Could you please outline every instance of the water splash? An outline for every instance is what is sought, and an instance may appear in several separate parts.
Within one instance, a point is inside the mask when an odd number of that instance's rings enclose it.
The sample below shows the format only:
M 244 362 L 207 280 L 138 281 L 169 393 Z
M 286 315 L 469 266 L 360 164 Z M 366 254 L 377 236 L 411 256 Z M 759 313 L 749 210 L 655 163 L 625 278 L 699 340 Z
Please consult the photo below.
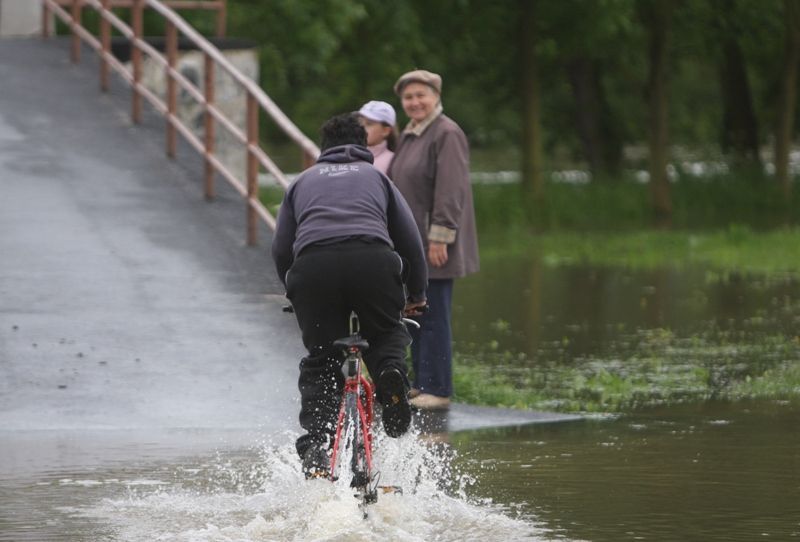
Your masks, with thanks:
M 530 519 L 510 517 L 499 504 L 469 498 L 469 489 L 476 480 L 453 469 L 454 452 L 444 445 L 426 444 L 420 435 L 411 433 L 399 439 L 391 439 L 382 434 L 377 436 L 375 462 L 381 474 L 380 485 L 400 485 L 404 494 L 381 494 L 376 504 L 369 507 L 366 519 L 345 476 L 334 483 L 324 480 L 305 481 L 293 446 L 262 443 L 242 456 L 219 454 L 209 463 L 180 466 L 169 486 L 130 486 L 125 497 L 106 499 L 81 513 L 104 524 L 116 539 L 128 542 L 147 541 L 213 542 L 288 541 L 352 541 L 391 540 L 416 541 L 430 540 L 533 541 L 554 539 L 554 534 Z M 292 443 L 296 435 L 287 435 L 281 442 Z

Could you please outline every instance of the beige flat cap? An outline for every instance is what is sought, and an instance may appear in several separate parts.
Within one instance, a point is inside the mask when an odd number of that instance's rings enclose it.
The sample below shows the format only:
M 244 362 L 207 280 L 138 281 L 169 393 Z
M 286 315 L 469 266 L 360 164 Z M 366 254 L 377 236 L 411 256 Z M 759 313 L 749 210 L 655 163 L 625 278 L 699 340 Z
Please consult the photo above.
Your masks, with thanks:
M 403 74 L 397 81 L 394 86 L 394 91 L 399 97 L 406 85 L 413 82 L 417 82 L 425 84 L 431 87 L 439 94 L 441 94 L 442 80 L 441 76 L 426 70 L 415 70 Z

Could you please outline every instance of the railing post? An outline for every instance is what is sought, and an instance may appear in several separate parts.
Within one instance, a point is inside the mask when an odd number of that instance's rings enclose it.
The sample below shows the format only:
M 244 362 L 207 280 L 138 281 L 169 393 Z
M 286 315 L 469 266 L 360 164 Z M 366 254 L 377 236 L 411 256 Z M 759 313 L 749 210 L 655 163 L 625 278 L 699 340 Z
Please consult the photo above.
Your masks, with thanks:
M 256 155 L 251 151 L 250 147 L 258 144 L 258 116 L 259 108 L 256 98 L 248 90 L 247 95 L 247 140 L 248 144 L 247 151 L 247 193 L 248 197 L 247 212 L 247 242 L 250 246 L 257 244 L 257 214 L 251 202 L 258 198 L 258 188 L 257 184 L 258 164 Z
M 100 37 L 101 44 L 100 67 L 100 87 L 103 92 L 107 92 L 109 88 L 109 66 L 107 57 L 110 53 L 111 33 L 111 26 L 109 22 L 104 16 L 110 9 L 110 0 L 101 0 Z
M 46 39 L 50 37 L 50 21 L 51 17 L 50 10 L 49 6 L 46 1 L 42 1 L 42 19 L 41 23 L 42 31 L 42 38 Z
M 132 121 L 137 124 L 141 122 L 141 95 L 139 89 L 142 72 L 142 53 L 138 46 L 137 41 L 142 38 L 143 26 L 143 4 L 144 0 L 133 0 L 132 13 L 132 28 L 134 35 L 131 45 L 131 51 L 132 73 L 133 80 L 132 87 L 133 92 L 132 97 Z
M 167 67 L 165 71 L 166 79 L 166 99 L 167 111 L 166 134 L 166 152 L 169 157 L 174 158 L 176 154 L 177 131 L 174 123 L 177 122 L 177 84 L 172 72 L 177 67 L 178 47 L 178 35 L 177 28 L 171 21 L 166 20 L 166 43 Z
M 225 37 L 226 31 L 227 9 L 227 0 L 222 0 L 222 6 L 217 10 L 216 21 L 216 36 L 220 38 Z
M 204 158 L 205 178 L 205 199 L 212 200 L 215 196 L 214 180 L 215 170 L 210 158 L 214 154 L 215 148 L 215 124 L 213 115 L 211 114 L 210 107 L 214 105 L 215 99 L 215 62 L 209 54 L 205 52 L 204 57 L 204 93 L 206 102 L 206 106 L 204 118 L 204 134 L 205 154 Z
M 71 59 L 74 64 L 80 62 L 81 42 L 79 36 L 74 27 L 82 25 L 82 0 L 72 0 L 71 11 L 72 22 L 71 29 L 72 36 L 71 43 Z

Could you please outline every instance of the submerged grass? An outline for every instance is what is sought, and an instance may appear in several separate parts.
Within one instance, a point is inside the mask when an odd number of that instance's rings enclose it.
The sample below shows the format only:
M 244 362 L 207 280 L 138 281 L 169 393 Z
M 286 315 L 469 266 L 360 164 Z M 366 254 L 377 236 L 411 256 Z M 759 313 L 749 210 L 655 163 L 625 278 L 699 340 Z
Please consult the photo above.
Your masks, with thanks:
M 474 404 L 571 412 L 620 412 L 652 405 L 720 399 L 734 400 L 796 397 L 800 392 L 800 345 L 797 338 L 789 340 L 782 336 L 773 336 L 757 344 L 709 345 L 696 338 L 689 340 L 672 339 L 652 351 L 638 350 L 623 359 L 589 358 L 570 364 L 544 362 L 522 366 L 508 364 L 509 354 L 472 356 L 458 355 L 454 367 L 455 400 Z

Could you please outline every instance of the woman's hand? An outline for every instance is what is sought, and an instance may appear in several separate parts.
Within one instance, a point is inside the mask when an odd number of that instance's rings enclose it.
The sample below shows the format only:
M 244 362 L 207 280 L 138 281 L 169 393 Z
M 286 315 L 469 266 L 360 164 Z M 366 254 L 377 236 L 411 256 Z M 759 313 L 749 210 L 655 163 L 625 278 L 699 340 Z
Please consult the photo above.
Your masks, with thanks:
M 428 257 L 429 261 L 433 267 L 441 267 L 445 265 L 448 259 L 447 244 L 436 242 L 429 242 L 428 253 Z

